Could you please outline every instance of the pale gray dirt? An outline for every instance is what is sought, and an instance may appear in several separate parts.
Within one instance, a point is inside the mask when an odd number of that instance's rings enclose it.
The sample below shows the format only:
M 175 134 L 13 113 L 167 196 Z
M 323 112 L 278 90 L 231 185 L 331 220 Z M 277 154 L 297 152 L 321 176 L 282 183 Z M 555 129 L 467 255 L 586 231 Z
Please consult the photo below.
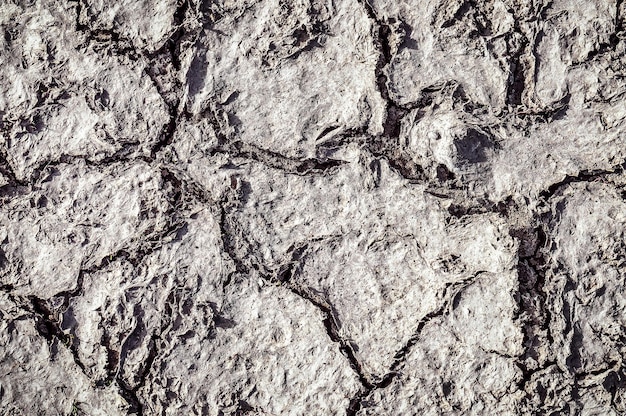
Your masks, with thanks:
M 621 415 L 626 414 L 626 29 L 626 5 L 620 0 L 138 0 L 3 0 L 0 7 L 0 415 Z

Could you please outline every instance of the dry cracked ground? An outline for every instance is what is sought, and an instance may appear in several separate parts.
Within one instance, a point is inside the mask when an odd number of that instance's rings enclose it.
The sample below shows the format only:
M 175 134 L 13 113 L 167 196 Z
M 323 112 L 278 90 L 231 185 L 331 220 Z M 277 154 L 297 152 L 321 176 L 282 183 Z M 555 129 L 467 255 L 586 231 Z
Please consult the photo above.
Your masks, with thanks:
M 620 0 L 76 0 L 2 0 L 0 14 L 0 415 L 626 415 L 626 5 Z

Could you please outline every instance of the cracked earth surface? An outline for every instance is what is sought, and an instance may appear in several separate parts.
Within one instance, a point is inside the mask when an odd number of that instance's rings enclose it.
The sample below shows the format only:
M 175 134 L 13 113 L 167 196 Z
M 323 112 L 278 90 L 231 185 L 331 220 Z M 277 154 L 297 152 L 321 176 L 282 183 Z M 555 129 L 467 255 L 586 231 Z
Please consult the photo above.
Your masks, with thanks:
M 400 0 L 121 0 L 6 0 L 0 6 L 0 413 L 6 415 L 626 415 L 626 173 L 626 7 L 621 0 Z

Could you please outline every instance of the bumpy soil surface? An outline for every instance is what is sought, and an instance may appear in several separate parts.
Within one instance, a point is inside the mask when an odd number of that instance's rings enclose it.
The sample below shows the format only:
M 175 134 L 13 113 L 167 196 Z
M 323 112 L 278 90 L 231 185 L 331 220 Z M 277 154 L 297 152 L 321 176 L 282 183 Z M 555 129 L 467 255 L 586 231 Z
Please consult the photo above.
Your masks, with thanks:
M 0 415 L 617 415 L 626 413 L 626 75 L 626 5 L 620 0 L 76 0 L 3 0 L 0 8 Z

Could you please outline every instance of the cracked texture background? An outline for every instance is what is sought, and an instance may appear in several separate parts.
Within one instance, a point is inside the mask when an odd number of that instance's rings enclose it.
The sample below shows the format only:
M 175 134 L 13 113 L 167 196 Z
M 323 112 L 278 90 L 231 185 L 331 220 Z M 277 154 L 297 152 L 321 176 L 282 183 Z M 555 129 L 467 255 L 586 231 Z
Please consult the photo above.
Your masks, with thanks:
M 620 0 L 121 0 L 5 0 L 0 5 L 0 412 L 6 415 L 626 415 L 626 122 L 626 5 Z

